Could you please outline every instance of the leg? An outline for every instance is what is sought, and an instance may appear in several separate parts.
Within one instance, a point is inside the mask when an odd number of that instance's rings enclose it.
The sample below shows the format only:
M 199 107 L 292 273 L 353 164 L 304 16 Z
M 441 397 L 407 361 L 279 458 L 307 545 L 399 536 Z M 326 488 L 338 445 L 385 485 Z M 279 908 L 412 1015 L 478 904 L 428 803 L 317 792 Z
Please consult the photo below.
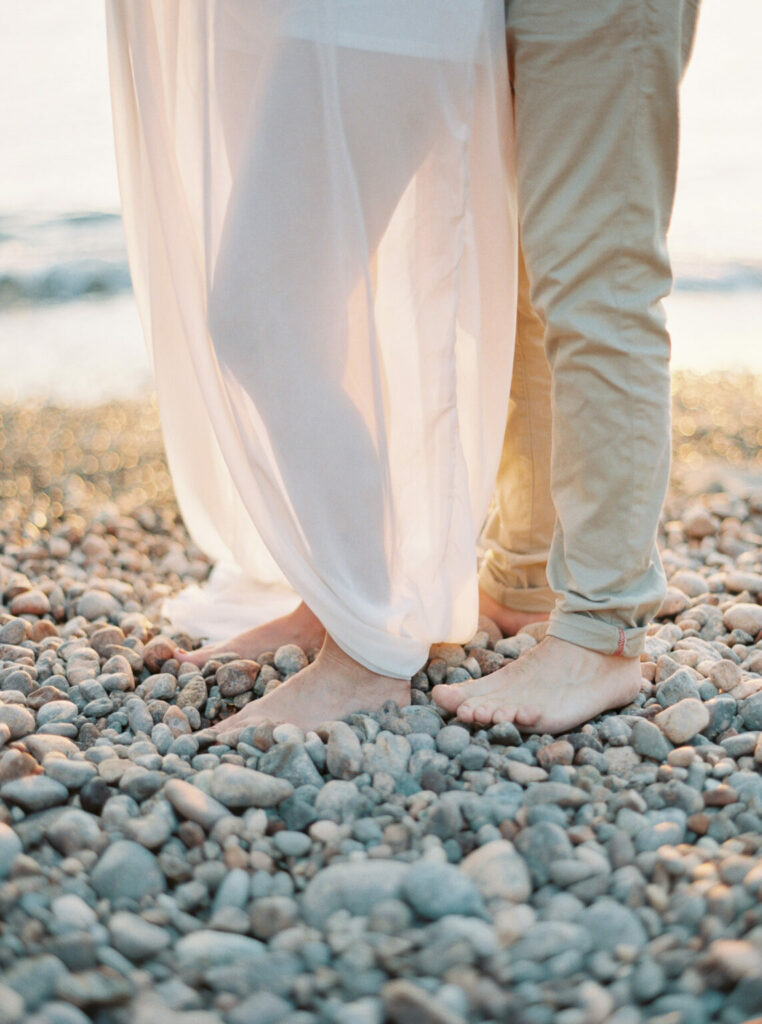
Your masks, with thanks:
M 508 417 L 492 509 L 482 536 L 486 554 L 479 574 L 480 610 L 494 620 L 506 634 L 514 634 L 525 624 L 546 619 L 555 602 L 555 596 L 547 583 L 546 566 L 556 517 L 550 492 L 551 427 L 550 372 L 544 350 L 544 326 L 531 304 L 524 258 L 520 262 L 515 354 Z
M 508 29 L 514 58 L 520 214 L 532 302 L 546 325 L 545 343 L 552 376 L 553 419 L 551 481 L 557 519 L 548 568 L 548 581 L 560 597 L 550 617 L 548 637 L 525 659 L 454 693 L 437 690 L 435 698 L 465 721 L 511 720 L 538 731 L 562 731 L 635 697 L 639 682 L 639 659 L 648 623 L 663 595 L 664 579 L 654 538 L 669 469 L 669 343 L 660 302 L 672 284 L 666 243 L 676 173 L 679 83 L 693 36 L 696 6 L 691 0 L 604 0 L 582 12 L 554 0 L 511 0 Z

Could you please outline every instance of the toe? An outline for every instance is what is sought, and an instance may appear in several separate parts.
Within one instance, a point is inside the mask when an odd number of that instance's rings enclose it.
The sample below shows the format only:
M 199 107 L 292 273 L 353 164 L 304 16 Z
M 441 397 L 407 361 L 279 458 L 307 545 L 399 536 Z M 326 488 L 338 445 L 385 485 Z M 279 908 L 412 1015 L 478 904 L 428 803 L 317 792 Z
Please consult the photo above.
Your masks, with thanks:
M 466 701 L 465 701 L 457 706 L 456 717 L 462 722 L 469 724 L 474 721 L 474 708 Z
M 517 714 L 517 708 L 507 700 L 506 696 L 498 692 L 473 698 L 464 702 L 458 709 L 458 717 L 465 721 L 473 722 L 486 726 L 501 721 L 513 721 Z
M 463 692 L 459 689 L 459 684 L 438 684 L 432 689 L 431 694 L 434 701 L 446 711 L 454 712 L 463 701 L 467 698 L 467 694 Z
M 516 710 L 514 720 L 517 726 L 528 728 L 538 725 L 541 716 L 541 709 L 531 706 L 522 706 Z

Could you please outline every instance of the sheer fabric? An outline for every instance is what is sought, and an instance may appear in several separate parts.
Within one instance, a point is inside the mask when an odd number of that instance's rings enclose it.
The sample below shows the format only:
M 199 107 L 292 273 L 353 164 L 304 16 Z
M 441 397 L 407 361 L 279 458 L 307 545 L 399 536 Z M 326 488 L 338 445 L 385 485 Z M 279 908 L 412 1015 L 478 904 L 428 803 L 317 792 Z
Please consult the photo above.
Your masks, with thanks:
M 268 617 L 301 595 L 345 652 L 375 671 L 405 678 L 422 665 L 431 642 L 471 636 L 477 620 L 476 539 L 485 516 L 498 464 L 509 393 L 515 315 L 516 243 L 511 120 L 501 0 L 107 0 L 111 84 L 120 185 L 133 285 L 152 358 L 167 454 L 180 508 L 195 542 L 223 565 L 214 597 L 232 581 L 240 603 L 242 580 L 265 587 L 258 612 L 215 616 L 215 634 Z M 193 596 L 175 603 L 176 620 L 193 625 Z

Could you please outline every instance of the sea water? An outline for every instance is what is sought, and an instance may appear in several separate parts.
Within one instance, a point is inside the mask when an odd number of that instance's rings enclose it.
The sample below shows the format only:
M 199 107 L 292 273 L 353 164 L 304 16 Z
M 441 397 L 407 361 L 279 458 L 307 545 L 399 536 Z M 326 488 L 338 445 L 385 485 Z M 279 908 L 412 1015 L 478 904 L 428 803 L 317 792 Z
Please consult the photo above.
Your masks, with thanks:
M 150 394 L 150 372 L 130 287 L 120 219 L 109 102 L 103 0 L 0 0 L 0 385 L 0 402 L 33 398 L 75 403 Z M 670 240 L 676 286 L 667 304 L 675 368 L 762 370 L 762 94 L 758 82 L 758 55 L 762 47 L 762 2 L 758 0 L 704 0 L 694 56 L 684 81 L 679 182 Z

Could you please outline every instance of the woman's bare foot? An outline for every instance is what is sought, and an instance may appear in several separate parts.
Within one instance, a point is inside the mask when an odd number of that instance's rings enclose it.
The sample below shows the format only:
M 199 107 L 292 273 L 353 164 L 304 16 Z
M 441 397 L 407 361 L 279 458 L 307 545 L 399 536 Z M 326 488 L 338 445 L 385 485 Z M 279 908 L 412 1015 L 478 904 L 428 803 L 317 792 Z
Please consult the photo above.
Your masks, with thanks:
M 389 699 L 402 706 L 410 703 L 410 681 L 376 674 L 353 660 L 326 635 L 323 646 L 314 662 L 286 680 L 260 699 L 250 702 L 239 712 L 212 727 L 221 734 L 237 731 L 266 720 L 276 723 L 287 722 L 298 726 L 305 731 L 313 729 L 322 722 L 339 720 L 356 711 L 376 711 Z
M 497 624 L 505 636 L 513 636 L 522 628 L 530 623 L 547 621 L 550 613 L 531 613 L 514 610 L 503 606 L 479 587 L 479 611 Z
M 229 640 L 206 645 L 192 652 L 177 650 L 174 654 L 176 660 L 202 666 L 210 659 L 219 654 L 233 652 L 242 658 L 255 660 L 263 651 L 275 651 L 279 647 L 288 643 L 296 644 L 306 652 L 320 647 L 325 636 L 325 630 L 322 624 L 302 601 L 293 612 L 235 636 Z
M 505 721 L 514 722 L 518 728 L 526 732 L 558 734 L 569 731 L 602 713 L 629 704 L 639 692 L 641 679 L 639 659 L 604 655 L 554 637 L 547 637 L 509 665 L 477 680 L 456 684 L 440 684 L 432 690 L 433 699 L 445 710 L 457 714 L 459 721 L 484 725 Z

